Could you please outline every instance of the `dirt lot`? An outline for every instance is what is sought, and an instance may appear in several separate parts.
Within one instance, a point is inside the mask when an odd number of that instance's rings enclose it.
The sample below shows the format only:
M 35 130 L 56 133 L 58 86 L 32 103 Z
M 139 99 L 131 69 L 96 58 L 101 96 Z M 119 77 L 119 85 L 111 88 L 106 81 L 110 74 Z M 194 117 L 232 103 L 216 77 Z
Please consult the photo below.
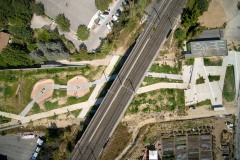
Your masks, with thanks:
M 211 28 L 222 27 L 225 22 L 227 21 L 227 17 L 222 6 L 220 2 L 220 0 L 211 0 L 209 6 L 208 11 L 204 12 L 202 16 L 199 17 L 199 22 L 200 22 L 202 26 L 206 26 L 207 28 Z

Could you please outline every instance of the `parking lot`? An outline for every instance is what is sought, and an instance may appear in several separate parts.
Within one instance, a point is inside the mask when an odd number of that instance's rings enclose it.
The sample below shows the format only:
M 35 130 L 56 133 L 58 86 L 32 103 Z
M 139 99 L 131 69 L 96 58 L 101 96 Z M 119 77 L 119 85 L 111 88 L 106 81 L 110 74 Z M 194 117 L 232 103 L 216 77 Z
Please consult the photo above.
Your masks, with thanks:
M 37 142 L 37 138 L 29 139 L 23 139 L 16 135 L 7 135 L 3 136 L 0 136 L 0 154 L 5 155 L 7 156 L 8 160 L 26 160 L 30 159 L 36 147 Z

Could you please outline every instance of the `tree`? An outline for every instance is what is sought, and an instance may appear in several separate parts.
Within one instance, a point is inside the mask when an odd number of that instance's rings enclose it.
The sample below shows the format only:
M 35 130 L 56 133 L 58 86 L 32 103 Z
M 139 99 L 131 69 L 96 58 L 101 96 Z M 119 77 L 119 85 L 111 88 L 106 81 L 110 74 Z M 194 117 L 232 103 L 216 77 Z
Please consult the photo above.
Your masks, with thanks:
M 96 8 L 102 11 L 104 11 L 108 9 L 109 5 L 112 1 L 113 0 L 95 0 L 95 2 Z
M 78 28 L 77 33 L 78 38 L 83 41 L 88 39 L 90 35 L 90 32 L 88 28 L 84 25 L 80 25 Z
M 12 66 L 27 66 L 32 65 L 32 62 L 29 57 L 27 53 L 28 52 L 26 48 L 24 48 L 21 46 L 17 44 L 12 44 L 10 45 L 9 45 L 5 48 L 2 51 L 0 55 L 0 60 L 1 58 L 0 65 L 1 66 L 5 67 Z
M 174 34 L 174 37 L 178 39 L 179 40 L 184 40 L 186 37 L 186 32 L 181 28 L 177 28 Z
M 59 26 L 61 31 L 65 32 L 69 32 L 70 31 L 69 27 L 70 29 L 70 21 L 63 15 L 65 14 L 59 14 L 56 18 L 55 20 L 56 22 Z
M 14 36 L 13 40 L 16 42 L 23 44 L 31 43 L 33 35 L 32 29 L 29 27 L 14 25 L 12 26 L 10 26 L 9 30 L 10 34 Z

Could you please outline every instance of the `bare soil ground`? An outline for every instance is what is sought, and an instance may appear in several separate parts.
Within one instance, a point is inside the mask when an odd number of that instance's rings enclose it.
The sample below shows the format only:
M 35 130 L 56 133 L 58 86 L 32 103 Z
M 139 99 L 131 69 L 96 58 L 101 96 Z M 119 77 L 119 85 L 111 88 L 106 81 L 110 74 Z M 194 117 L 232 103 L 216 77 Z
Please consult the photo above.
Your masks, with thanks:
M 208 11 L 204 12 L 202 16 L 199 17 L 199 21 L 201 24 L 202 25 L 208 27 L 206 28 L 211 28 L 222 27 L 225 22 L 227 21 L 227 17 L 224 10 L 222 4 L 221 6 L 220 0 L 211 0 L 209 4 L 209 6 Z
M 89 88 L 81 89 L 80 87 L 79 90 L 67 90 L 67 95 L 71 97 L 81 97 L 87 94 L 90 90 Z M 67 86 L 78 86 L 82 84 L 87 83 L 88 81 L 85 77 L 79 76 L 77 76 L 73 78 L 68 81 Z
M 44 17 L 42 16 L 38 16 L 34 14 L 32 18 L 30 27 L 34 29 L 39 28 L 40 28 L 46 25 L 49 25 L 53 22 L 45 16 Z
M 54 80 L 50 79 L 45 79 L 47 80 L 41 80 L 36 83 L 33 88 L 31 95 L 31 99 L 34 99 L 41 91 L 45 90 L 44 94 L 39 98 L 35 101 L 38 103 L 42 102 L 52 97 L 54 89 L 52 88 L 46 88 L 46 85 L 51 84 L 49 85 L 54 85 Z

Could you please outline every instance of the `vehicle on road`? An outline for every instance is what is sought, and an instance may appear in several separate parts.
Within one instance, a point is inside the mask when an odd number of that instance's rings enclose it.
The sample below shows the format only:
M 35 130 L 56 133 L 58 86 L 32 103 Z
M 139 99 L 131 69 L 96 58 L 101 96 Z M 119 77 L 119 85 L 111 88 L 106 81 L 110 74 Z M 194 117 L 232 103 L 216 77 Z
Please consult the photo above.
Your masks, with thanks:
M 119 17 L 115 14 L 113 15 L 112 16 L 113 20 L 116 21 L 117 21 Z

